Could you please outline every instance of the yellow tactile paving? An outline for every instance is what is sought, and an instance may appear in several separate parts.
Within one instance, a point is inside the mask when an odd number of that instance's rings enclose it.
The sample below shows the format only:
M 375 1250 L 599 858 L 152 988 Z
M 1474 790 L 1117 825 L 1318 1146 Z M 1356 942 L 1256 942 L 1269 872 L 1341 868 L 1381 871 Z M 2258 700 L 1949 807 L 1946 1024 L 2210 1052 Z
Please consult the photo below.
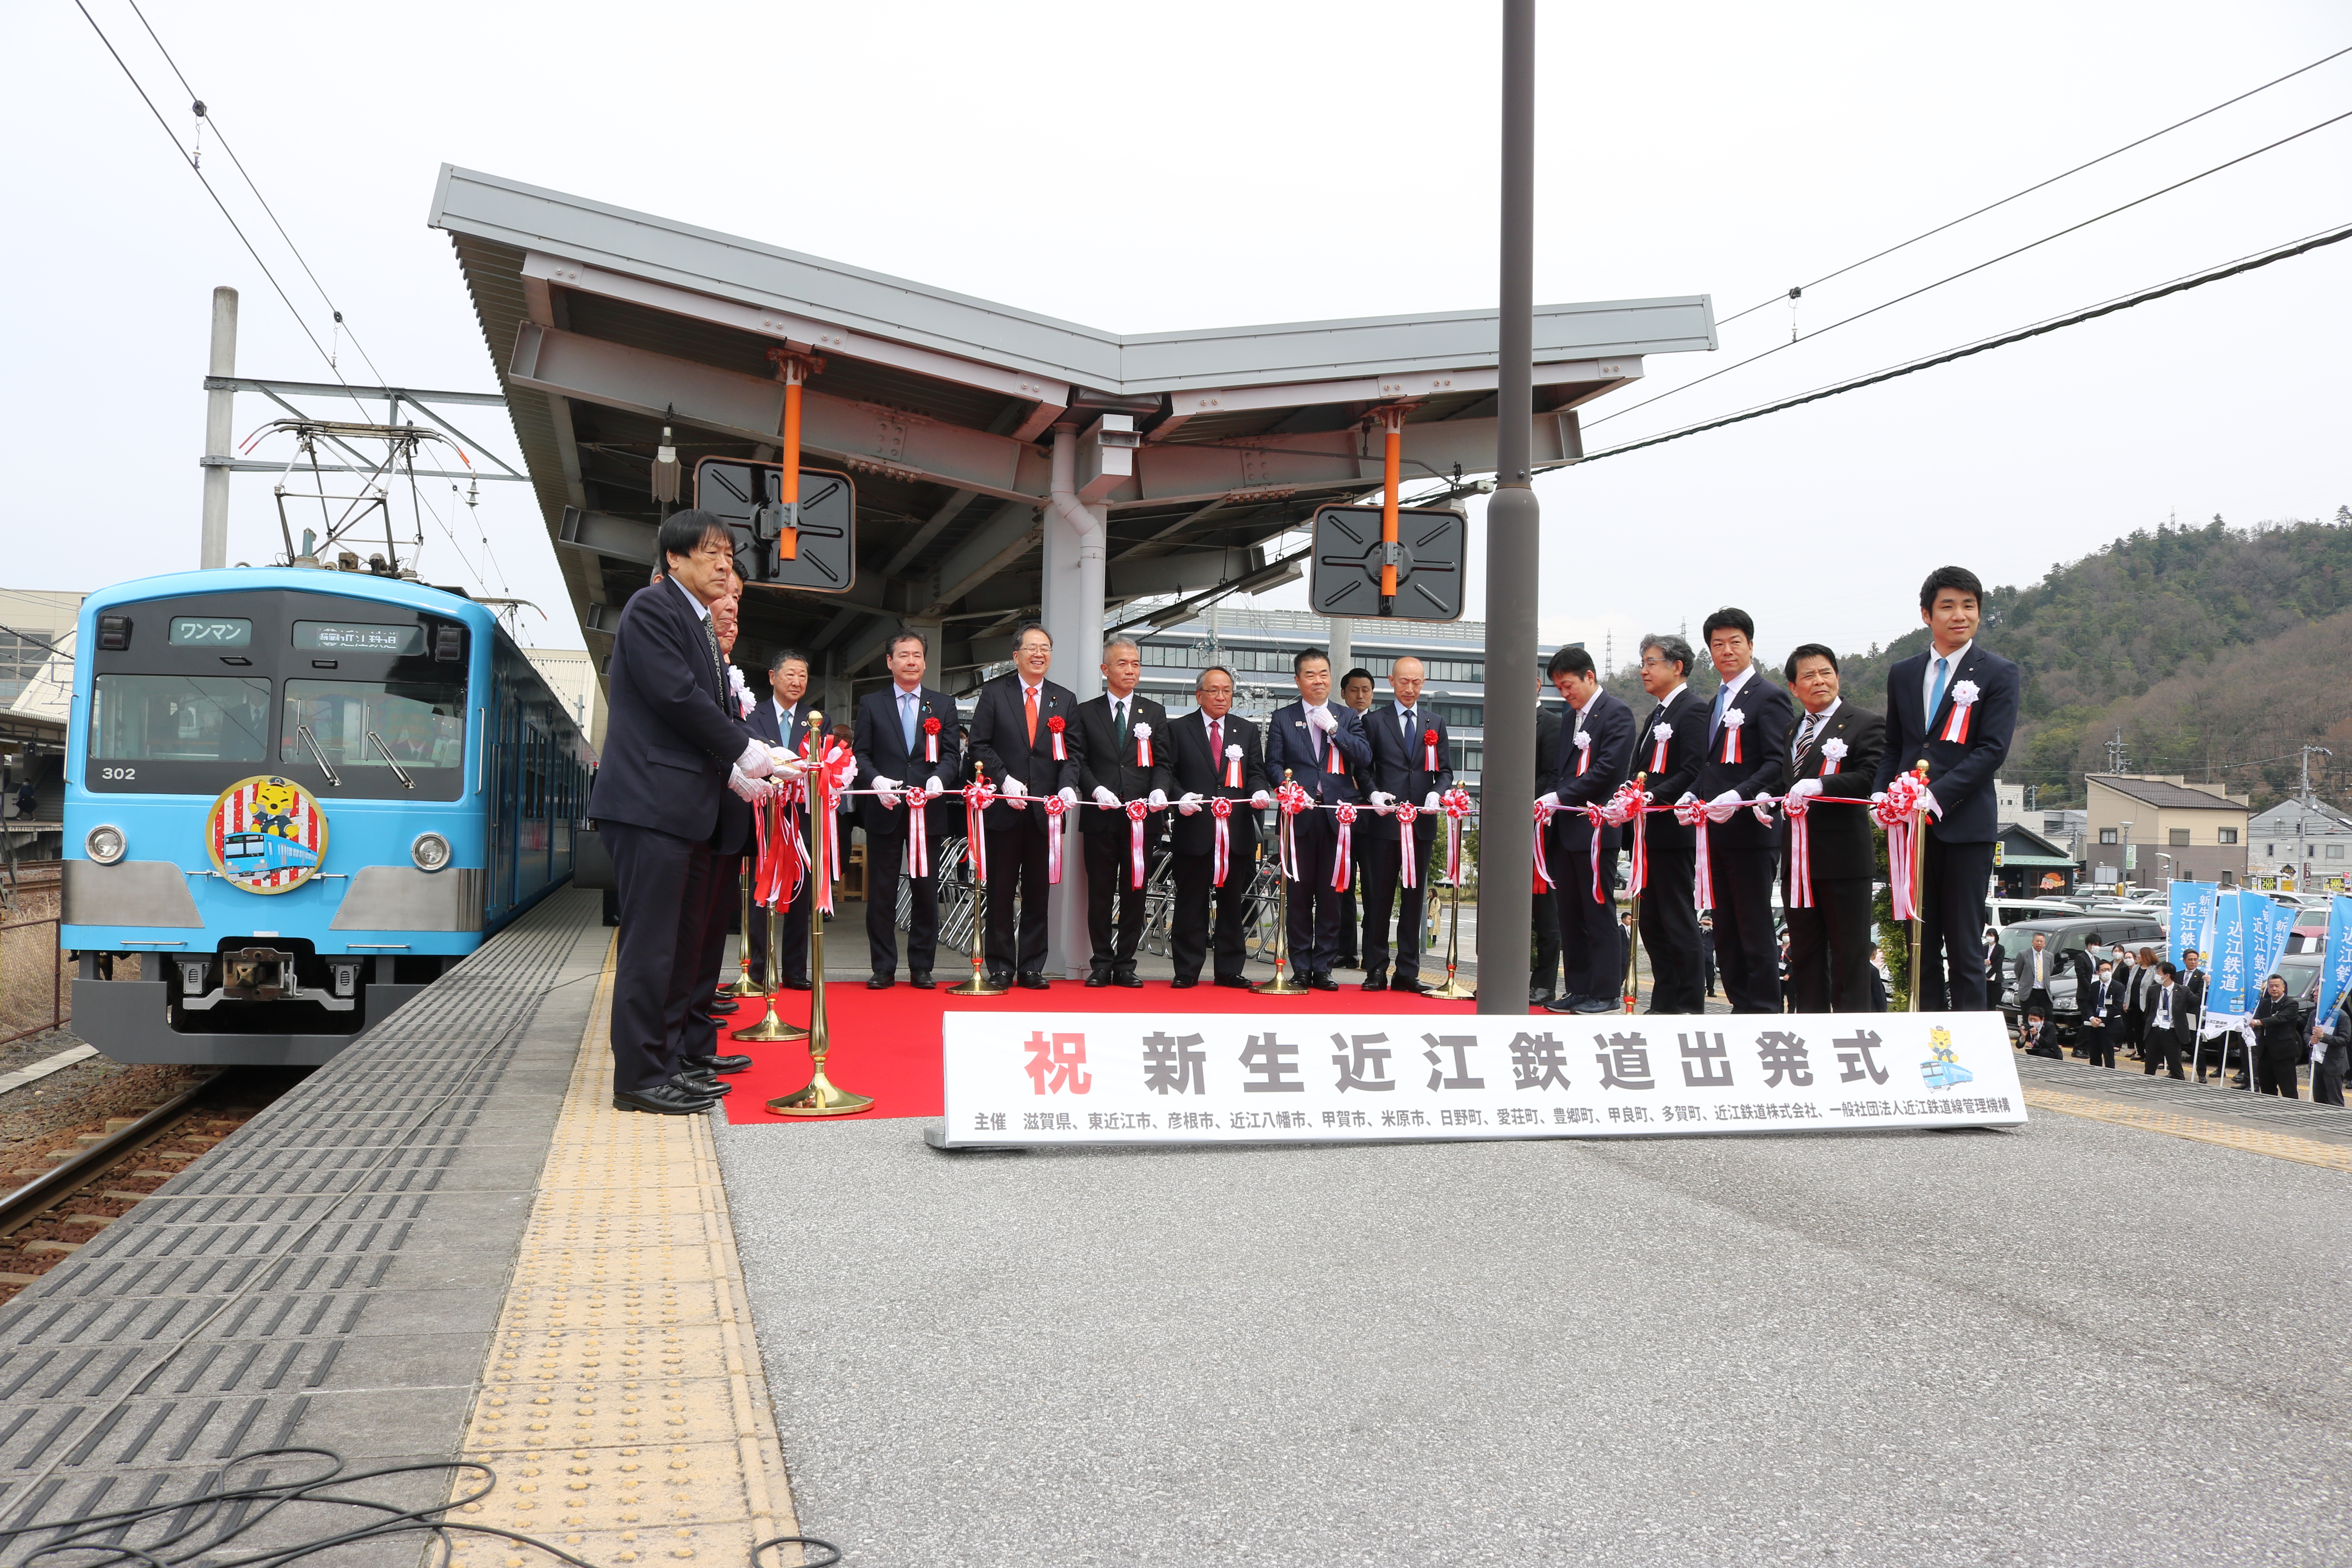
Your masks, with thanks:
M 2352 1148 L 2163 1110 L 2028 1087 L 2023 1094 L 2031 1109 L 2052 1110 L 2331 1169 L 2352 1171 Z
M 529 1533 L 598 1564 L 742 1565 L 754 1541 L 797 1531 L 707 1118 L 634 1115 L 611 1109 L 606 1037 L 613 973 L 607 960 L 466 1438 L 465 1457 L 495 1466 L 500 1484 L 486 1500 L 461 1507 L 453 1519 Z M 526 1550 L 494 1538 L 460 1536 L 450 1568 L 514 1568 Z

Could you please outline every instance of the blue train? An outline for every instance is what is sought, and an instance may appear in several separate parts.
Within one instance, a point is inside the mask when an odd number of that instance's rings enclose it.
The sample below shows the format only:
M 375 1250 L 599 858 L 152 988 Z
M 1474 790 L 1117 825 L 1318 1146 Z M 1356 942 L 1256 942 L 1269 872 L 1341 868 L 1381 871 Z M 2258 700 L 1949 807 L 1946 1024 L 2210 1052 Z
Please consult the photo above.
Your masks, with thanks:
M 299 568 L 237 568 L 152 577 L 94 593 L 81 607 L 67 770 L 62 944 L 80 956 L 72 1012 L 75 1032 L 118 1062 L 317 1065 L 571 877 L 593 760 L 575 718 L 486 609 L 457 592 L 363 573 Z

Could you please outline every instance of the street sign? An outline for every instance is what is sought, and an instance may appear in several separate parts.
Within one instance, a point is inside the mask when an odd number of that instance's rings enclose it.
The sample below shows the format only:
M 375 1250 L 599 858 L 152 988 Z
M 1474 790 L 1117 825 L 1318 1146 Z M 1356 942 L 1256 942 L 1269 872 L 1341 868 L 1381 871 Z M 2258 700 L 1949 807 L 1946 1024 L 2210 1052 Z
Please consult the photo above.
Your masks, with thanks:
M 1316 511 L 1311 525 L 1310 606 L 1314 613 L 1329 616 L 1450 621 L 1461 618 L 1467 550 L 1467 520 L 1451 509 L 1400 508 L 1397 542 L 1392 547 L 1382 542 L 1382 508 L 1376 506 L 1326 506 Z M 1392 561 L 1396 568 L 1396 595 L 1384 603 L 1381 595 L 1381 567 Z
M 738 570 L 747 582 L 821 593 L 842 593 L 853 586 L 856 574 L 855 533 L 856 496 L 853 479 L 845 473 L 805 468 L 801 468 L 797 546 L 791 558 L 782 558 L 777 542 L 791 511 L 781 500 L 782 465 L 707 457 L 696 466 L 695 504 L 724 519 L 736 538 Z

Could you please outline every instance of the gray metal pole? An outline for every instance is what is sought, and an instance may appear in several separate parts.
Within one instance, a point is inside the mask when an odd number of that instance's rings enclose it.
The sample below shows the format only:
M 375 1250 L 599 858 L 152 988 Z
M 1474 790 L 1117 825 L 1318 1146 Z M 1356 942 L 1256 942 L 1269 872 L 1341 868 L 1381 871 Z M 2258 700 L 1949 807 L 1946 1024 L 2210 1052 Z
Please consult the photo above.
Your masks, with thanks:
M 1339 681 L 1353 663 L 1351 622 L 1344 618 L 1331 617 L 1327 622 L 1328 632 L 1328 651 L 1331 668 L 1334 699 L 1339 696 Z
M 1487 504 L 1485 721 L 1477 890 L 1477 1005 L 1480 1015 L 1525 1015 L 1531 966 L 1533 826 L 1529 804 L 1535 793 L 1535 710 L 1532 674 L 1536 652 L 1539 504 L 1531 486 L 1532 351 L 1532 247 L 1535 0 L 1504 0 L 1496 489 Z
M 219 388 L 207 393 L 205 457 L 217 461 L 204 468 L 199 569 L 217 569 L 227 565 L 227 538 L 231 473 L 225 464 L 233 457 L 233 392 Z M 222 379 L 235 375 L 238 295 L 236 289 L 224 286 L 214 290 L 210 337 L 209 376 Z

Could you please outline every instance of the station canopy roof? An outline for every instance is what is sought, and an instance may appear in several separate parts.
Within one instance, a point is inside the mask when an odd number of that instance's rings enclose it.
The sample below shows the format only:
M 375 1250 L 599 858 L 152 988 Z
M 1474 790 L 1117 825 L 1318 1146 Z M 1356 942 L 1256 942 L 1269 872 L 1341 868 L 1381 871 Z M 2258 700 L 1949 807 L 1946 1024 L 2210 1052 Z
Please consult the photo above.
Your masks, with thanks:
M 774 460 L 784 395 L 769 351 L 787 347 L 823 360 L 803 391 L 803 463 L 856 475 L 858 574 L 846 595 L 753 587 L 743 607 L 741 659 L 786 645 L 814 650 L 850 674 L 877 662 L 887 636 L 903 622 L 941 622 L 944 673 L 1003 657 L 1012 627 L 1036 613 L 1054 427 L 1080 430 L 1080 498 L 1108 508 L 1108 605 L 1174 595 L 1194 600 L 1287 582 L 1302 569 L 1268 547 L 1325 504 L 1362 500 L 1382 482 L 1377 410 L 1405 405 L 1402 452 L 1408 482 L 1492 471 L 1495 452 L 1496 313 L 1475 310 L 1134 334 L 1109 332 L 661 217 L 445 164 L 429 221 L 450 235 L 582 625 L 601 657 L 626 598 L 646 583 L 660 508 L 651 496 L 651 461 L 667 421 L 688 470 L 709 455 Z M 1539 465 L 1580 454 L 1577 409 L 1642 375 L 1645 355 L 1716 347 L 1711 301 L 1696 296 L 1537 307 L 1533 457 Z

